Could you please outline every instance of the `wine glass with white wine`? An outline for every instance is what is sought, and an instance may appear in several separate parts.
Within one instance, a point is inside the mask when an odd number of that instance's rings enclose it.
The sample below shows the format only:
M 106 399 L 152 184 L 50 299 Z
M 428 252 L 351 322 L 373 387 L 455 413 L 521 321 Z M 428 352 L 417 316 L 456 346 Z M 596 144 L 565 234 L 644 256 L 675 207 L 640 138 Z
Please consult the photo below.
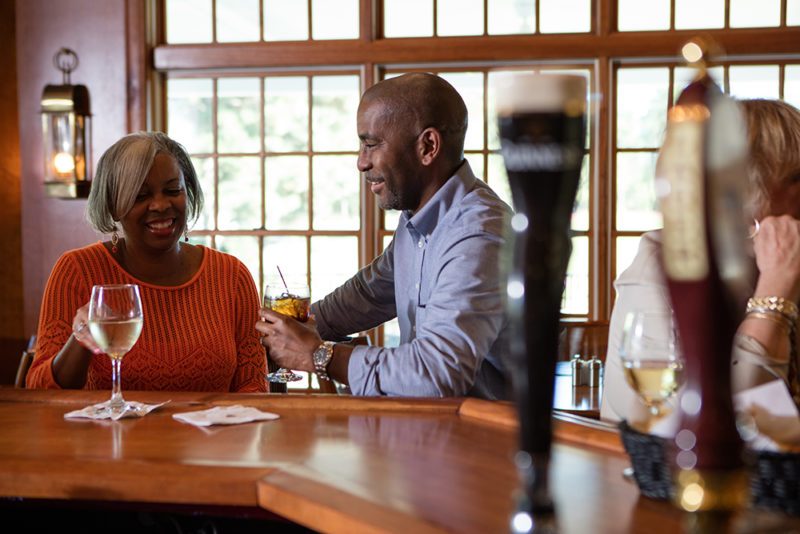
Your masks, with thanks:
M 624 374 L 628 383 L 648 409 L 653 422 L 662 417 L 669 411 L 668 401 L 676 395 L 684 380 L 684 366 L 674 322 L 671 311 L 638 311 L 629 312 L 625 319 L 620 355 Z
M 139 286 L 134 284 L 124 284 L 122 285 L 95 285 L 92 290 L 88 315 L 88 325 L 92 336 L 99 347 L 110 357 L 112 366 L 112 390 L 111 397 L 108 401 L 95 405 L 95 416 L 107 415 L 112 418 L 120 417 L 128 408 L 121 391 L 121 365 L 123 357 L 136 343 L 141 333 L 143 322 L 143 314 Z

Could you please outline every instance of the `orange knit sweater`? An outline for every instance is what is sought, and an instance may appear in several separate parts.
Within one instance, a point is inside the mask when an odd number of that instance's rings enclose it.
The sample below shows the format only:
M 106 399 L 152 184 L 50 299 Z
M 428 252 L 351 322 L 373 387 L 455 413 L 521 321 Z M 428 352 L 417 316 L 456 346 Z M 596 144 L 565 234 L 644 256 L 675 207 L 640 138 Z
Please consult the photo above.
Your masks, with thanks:
M 52 374 L 52 361 L 71 335 L 73 318 L 77 309 L 89 301 L 92 285 L 134 283 L 140 286 L 144 318 L 143 330 L 137 343 L 122 361 L 121 382 L 123 393 L 127 390 L 224 391 L 260 392 L 267 391 L 265 353 L 254 326 L 258 318 L 259 300 L 253 279 L 244 265 L 232 256 L 204 247 L 202 264 L 190 281 L 175 287 L 159 286 L 139 281 L 124 270 L 109 251 L 100 242 L 87 247 L 66 252 L 55 265 L 46 286 L 40 314 L 35 357 L 27 376 L 27 387 L 32 388 L 59 388 Z M 85 389 L 111 389 L 111 372 L 110 358 L 102 354 L 92 357 Z

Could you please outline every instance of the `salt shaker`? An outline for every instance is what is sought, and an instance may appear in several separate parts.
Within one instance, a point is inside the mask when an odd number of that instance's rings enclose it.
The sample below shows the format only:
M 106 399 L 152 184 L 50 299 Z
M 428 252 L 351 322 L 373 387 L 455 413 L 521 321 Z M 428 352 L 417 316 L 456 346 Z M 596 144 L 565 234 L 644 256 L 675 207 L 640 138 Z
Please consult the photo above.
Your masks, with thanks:
M 593 357 L 587 362 L 584 363 L 588 368 L 588 378 L 587 382 L 589 387 L 600 387 L 600 379 L 602 366 L 602 362 L 595 356 L 591 356 Z

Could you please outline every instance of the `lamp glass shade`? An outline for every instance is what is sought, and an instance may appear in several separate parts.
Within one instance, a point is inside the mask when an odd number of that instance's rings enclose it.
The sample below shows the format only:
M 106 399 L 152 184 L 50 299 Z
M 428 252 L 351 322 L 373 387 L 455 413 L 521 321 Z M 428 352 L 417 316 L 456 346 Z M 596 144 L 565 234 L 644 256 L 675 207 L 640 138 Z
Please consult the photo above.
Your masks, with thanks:
M 42 99 L 42 121 L 45 188 L 48 196 L 68 198 L 84 197 L 88 195 L 90 175 L 89 162 L 90 158 L 89 141 L 91 137 L 88 98 L 88 90 L 83 86 L 62 85 L 46 87 Z

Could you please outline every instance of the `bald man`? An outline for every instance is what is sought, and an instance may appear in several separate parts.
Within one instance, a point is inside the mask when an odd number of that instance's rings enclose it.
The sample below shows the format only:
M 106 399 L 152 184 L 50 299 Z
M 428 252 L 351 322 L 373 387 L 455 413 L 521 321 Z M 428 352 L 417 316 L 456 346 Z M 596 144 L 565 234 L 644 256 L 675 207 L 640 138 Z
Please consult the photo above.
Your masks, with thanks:
M 317 330 L 264 308 L 256 326 L 271 358 L 283 367 L 317 373 L 321 379 L 333 379 L 350 387 L 352 394 L 438 397 L 470 395 L 489 399 L 508 399 L 509 393 L 501 360 L 508 349 L 508 323 L 504 311 L 500 266 L 505 224 L 512 212 L 483 181 L 475 177 L 462 152 L 467 128 L 467 109 L 459 93 L 441 77 L 416 72 L 380 82 L 365 92 L 358 108 L 357 127 L 361 145 L 357 165 L 382 209 L 402 210 L 393 240 L 380 256 L 324 299 L 312 305 Z M 397 317 L 402 338 L 398 347 L 354 346 L 328 341 L 370 329 Z

